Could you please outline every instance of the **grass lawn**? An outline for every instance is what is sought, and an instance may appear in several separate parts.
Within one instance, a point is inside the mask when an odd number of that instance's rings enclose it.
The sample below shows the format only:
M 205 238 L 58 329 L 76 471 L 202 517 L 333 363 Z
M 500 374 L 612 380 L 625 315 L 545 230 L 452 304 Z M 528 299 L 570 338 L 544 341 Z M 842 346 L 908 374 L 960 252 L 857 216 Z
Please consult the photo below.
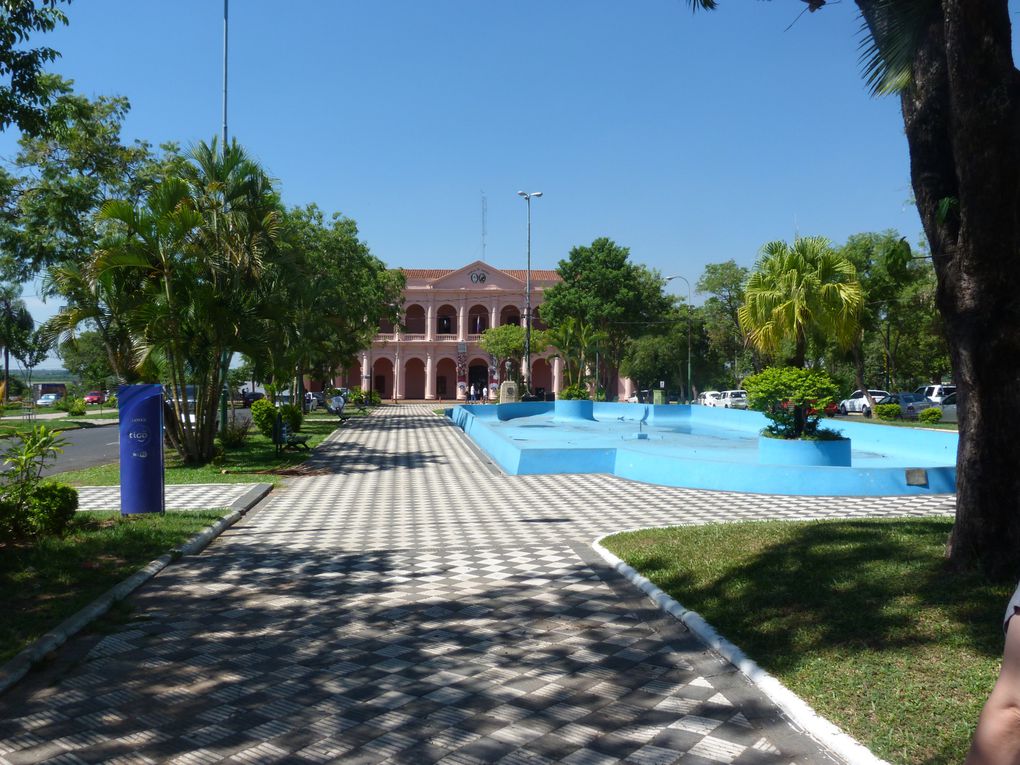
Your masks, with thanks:
M 304 461 L 311 452 L 303 450 L 288 450 L 278 455 L 272 440 L 253 431 L 241 448 L 227 450 L 222 461 L 201 466 L 185 466 L 170 449 L 165 452 L 165 479 L 167 484 L 244 483 L 261 482 L 279 484 L 288 470 L 292 470 Z M 75 486 L 106 486 L 119 484 L 119 462 L 85 469 L 55 474 L 50 477 Z M 308 445 L 313 448 L 336 429 L 338 422 L 336 416 L 317 417 L 313 415 L 305 419 L 301 433 L 310 436 Z
M 700 613 L 727 638 L 821 713 L 891 763 L 958 763 L 964 760 L 978 715 L 997 675 L 1003 644 L 1001 621 L 1013 585 L 993 585 L 977 575 L 949 575 L 942 556 L 951 524 L 949 518 L 900 520 L 742 523 L 643 531 L 616 535 L 603 544 L 688 608 Z
M 20 434 L 30 432 L 35 425 L 42 424 L 51 430 L 60 431 L 66 431 L 92 427 L 92 425 L 71 419 L 53 419 L 51 420 L 8 420 L 0 421 L 0 439 L 10 438 Z
M 953 431 L 957 431 L 958 427 L 957 423 L 942 422 L 929 424 L 920 422 L 919 420 L 906 420 L 902 419 L 892 420 L 885 420 L 875 417 L 870 418 L 858 417 L 848 417 L 832 418 L 822 420 L 823 423 L 829 423 L 829 427 L 838 429 L 838 422 L 846 422 L 850 421 L 868 424 L 887 425 L 897 427 L 902 427 Z M 837 423 L 836 425 L 830 424 L 834 422 Z
M 169 512 L 164 515 L 131 516 L 123 519 L 117 512 L 79 512 L 63 538 L 45 538 L 21 545 L 0 545 L 0 601 L 5 605 L 0 623 L 0 661 L 6 661 L 44 633 L 146 564 L 185 542 L 224 514 L 226 510 L 196 512 Z

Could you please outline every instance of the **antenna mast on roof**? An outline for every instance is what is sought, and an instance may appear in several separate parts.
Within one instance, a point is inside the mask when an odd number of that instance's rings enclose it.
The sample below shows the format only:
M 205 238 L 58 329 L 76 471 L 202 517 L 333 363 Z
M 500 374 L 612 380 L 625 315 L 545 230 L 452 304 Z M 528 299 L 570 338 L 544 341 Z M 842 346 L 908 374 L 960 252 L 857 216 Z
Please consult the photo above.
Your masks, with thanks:
M 481 260 L 485 262 L 486 250 L 487 220 L 487 201 L 484 190 L 481 191 L 481 204 L 482 226 L 481 232 L 482 238 L 482 251 Z

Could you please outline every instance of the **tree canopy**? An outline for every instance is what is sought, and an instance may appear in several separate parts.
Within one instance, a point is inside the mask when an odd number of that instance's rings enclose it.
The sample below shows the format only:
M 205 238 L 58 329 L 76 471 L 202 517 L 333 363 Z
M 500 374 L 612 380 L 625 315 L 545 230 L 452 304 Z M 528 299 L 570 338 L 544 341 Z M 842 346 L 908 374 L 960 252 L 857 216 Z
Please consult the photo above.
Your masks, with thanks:
M 548 289 L 542 307 L 542 317 L 553 329 L 569 318 L 591 327 L 605 337 L 600 351 L 615 368 L 619 366 L 628 339 L 640 335 L 669 308 L 669 299 L 663 292 L 664 281 L 660 275 L 630 260 L 630 250 L 605 237 L 594 240 L 590 246 L 576 246 L 571 250 L 567 259 L 560 261 L 557 270 L 563 281 Z
M 37 134 L 43 131 L 47 125 L 46 105 L 53 91 L 53 81 L 43 71 L 43 66 L 59 57 L 59 52 L 47 46 L 29 47 L 24 43 L 35 33 L 43 33 L 51 31 L 61 24 L 67 24 L 67 18 L 60 6 L 65 0 L 6 0 L 0 9 L 0 130 L 5 130 L 13 124 L 26 133 Z

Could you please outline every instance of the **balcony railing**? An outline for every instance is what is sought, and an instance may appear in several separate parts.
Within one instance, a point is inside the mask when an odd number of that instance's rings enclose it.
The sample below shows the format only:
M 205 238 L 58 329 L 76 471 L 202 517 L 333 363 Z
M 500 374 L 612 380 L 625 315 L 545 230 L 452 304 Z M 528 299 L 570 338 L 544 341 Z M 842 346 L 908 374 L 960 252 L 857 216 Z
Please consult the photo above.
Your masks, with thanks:
M 427 335 L 423 333 L 406 333 L 401 336 L 401 340 L 408 341 L 424 341 L 427 339 Z
M 376 342 L 389 342 L 395 340 L 395 332 L 387 332 L 385 333 L 377 333 L 374 340 Z
M 458 336 L 455 334 L 437 334 L 435 337 L 436 341 L 441 342 L 454 342 L 458 340 Z

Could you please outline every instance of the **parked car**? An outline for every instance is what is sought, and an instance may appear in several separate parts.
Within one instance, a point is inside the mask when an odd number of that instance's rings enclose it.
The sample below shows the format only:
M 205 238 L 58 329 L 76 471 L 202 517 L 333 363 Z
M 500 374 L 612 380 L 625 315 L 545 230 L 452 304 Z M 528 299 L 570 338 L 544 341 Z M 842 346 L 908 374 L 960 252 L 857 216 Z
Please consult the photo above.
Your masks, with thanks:
M 60 394 L 53 393 L 47 393 L 40 396 L 36 403 L 36 407 L 54 406 L 61 398 Z
M 89 391 L 83 398 L 85 404 L 102 404 L 106 402 L 106 397 L 104 393 L 100 391 Z
M 247 390 L 242 392 L 241 398 L 243 407 L 250 407 L 253 402 L 265 398 L 265 393 L 257 391 L 253 392 Z
M 726 390 L 721 392 L 718 403 L 714 405 L 725 408 L 744 409 L 748 409 L 747 391 L 739 389 L 737 390 Z
M 649 389 L 636 391 L 633 395 L 626 399 L 627 402 L 632 403 L 650 403 L 652 400 L 652 391 Z
M 713 407 L 718 406 L 718 402 L 721 395 L 720 391 L 706 391 L 698 395 L 697 403 L 701 405 Z
M 901 392 L 897 393 L 893 393 L 878 400 L 876 400 L 876 404 L 899 404 L 901 412 L 901 417 L 905 419 L 916 419 L 921 410 L 935 406 L 934 402 L 915 392 Z
M 929 384 L 931 385 L 920 386 L 913 391 L 915 393 L 929 399 L 936 404 L 940 404 L 945 397 L 956 392 L 956 386 L 950 384 L 946 385 L 940 384 Z
M 955 391 L 944 397 L 939 405 L 942 411 L 942 422 L 948 422 L 957 423 L 957 397 Z
M 840 414 L 845 415 L 849 413 L 860 413 L 867 417 L 871 416 L 871 410 L 866 397 L 864 391 L 856 389 L 850 397 L 840 402 L 839 407 Z M 890 395 L 888 391 L 868 389 L 868 392 L 876 402 L 880 399 Z
M 312 392 L 306 392 L 304 395 L 304 400 L 303 411 L 306 413 L 317 410 L 320 402 L 318 397 Z

